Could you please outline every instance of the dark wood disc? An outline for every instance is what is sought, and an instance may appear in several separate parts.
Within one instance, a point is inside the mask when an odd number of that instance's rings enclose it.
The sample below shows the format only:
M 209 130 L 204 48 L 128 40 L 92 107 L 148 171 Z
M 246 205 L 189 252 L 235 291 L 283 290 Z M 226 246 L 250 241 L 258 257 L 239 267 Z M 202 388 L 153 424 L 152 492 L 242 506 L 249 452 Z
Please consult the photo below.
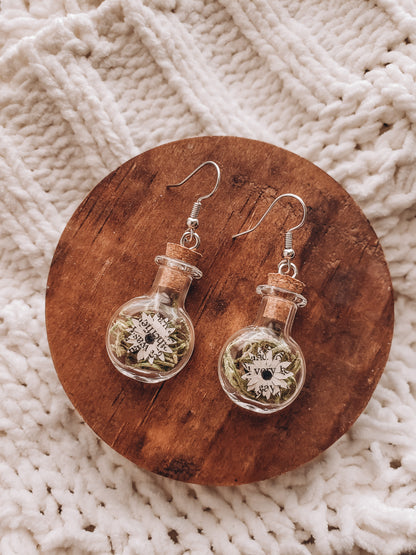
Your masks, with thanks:
M 97 185 L 75 212 L 61 236 L 50 269 L 46 299 L 47 332 L 55 368 L 66 393 L 87 424 L 109 445 L 139 466 L 159 474 L 187 482 L 222 485 L 241 484 L 276 476 L 311 460 L 344 434 L 364 409 L 385 367 L 391 343 L 393 324 L 393 297 L 390 275 L 377 236 L 353 199 L 329 176 L 313 164 L 292 153 L 262 142 L 234 137 L 202 137 L 178 141 L 155 148 L 126 162 Z M 267 282 L 267 273 L 275 271 L 282 254 L 284 230 L 298 223 L 300 211 L 296 200 L 283 199 L 255 232 L 232 241 L 232 235 L 252 226 L 278 194 L 292 192 L 302 197 L 309 208 L 305 226 L 294 233 L 295 260 L 309 305 L 298 311 L 292 333 L 306 357 L 307 381 L 298 399 L 283 412 L 263 417 L 236 407 L 222 391 L 216 371 L 219 351 L 229 335 L 254 321 L 260 300 L 255 291 L 256 285 Z M 105 351 L 106 326 L 113 311 L 124 302 L 149 290 L 156 272 L 154 257 L 165 252 L 166 242 L 179 242 L 194 200 L 213 189 L 216 171 L 209 165 L 180 188 L 166 189 L 166 185 L 179 182 L 205 160 L 214 160 L 221 166 L 222 178 L 217 194 L 204 202 L 199 216 L 202 260 L 199 265 L 205 276 L 193 284 L 187 298 L 187 310 L 195 326 L 196 342 L 192 359 L 179 375 L 160 385 L 148 385 L 131 380 L 115 370 Z

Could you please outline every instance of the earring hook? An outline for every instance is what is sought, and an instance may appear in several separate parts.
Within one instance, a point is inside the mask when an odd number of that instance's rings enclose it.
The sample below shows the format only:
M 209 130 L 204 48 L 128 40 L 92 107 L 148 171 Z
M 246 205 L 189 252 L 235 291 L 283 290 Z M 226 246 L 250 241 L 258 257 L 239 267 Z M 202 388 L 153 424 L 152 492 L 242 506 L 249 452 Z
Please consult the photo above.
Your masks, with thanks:
M 215 185 L 211 192 L 206 195 L 199 197 L 194 203 L 190 215 L 187 220 L 187 229 L 182 236 L 180 242 L 181 246 L 188 246 L 185 244 L 195 241 L 194 245 L 187 247 L 194 251 L 200 244 L 200 238 L 195 230 L 198 228 L 199 224 L 198 216 L 202 206 L 202 201 L 211 197 L 217 190 L 219 185 L 221 174 L 220 168 L 216 162 L 209 160 L 201 164 L 194 170 L 183 180 L 179 183 L 175 184 L 167 185 L 167 188 L 174 187 L 180 187 L 205 166 L 210 164 L 214 166 L 217 173 L 217 177 Z
M 296 226 L 290 229 L 285 233 L 290 233 L 303 226 L 306 218 L 307 210 L 306 206 L 303 200 L 297 195 L 291 193 L 287 193 L 279 196 L 274 200 L 260 219 L 255 226 L 250 229 L 237 234 L 232 236 L 233 239 L 251 232 L 258 228 L 268 214 L 276 203 L 281 199 L 285 197 L 290 197 L 294 198 L 300 202 L 303 208 L 303 216 L 301 222 Z
M 281 199 L 285 197 L 292 197 L 299 201 L 303 209 L 303 216 L 301 222 L 285 232 L 285 244 L 283 252 L 283 259 L 278 266 L 278 272 L 282 274 L 289 274 L 291 270 L 293 273 L 292 277 L 296 277 L 297 273 L 297 269 L 294 263 L 290 261 L 295 257 L 292 241 L 292 232 L 302 227 L 306 219 L 307 212 L 307 208 L 302 198 L 297 195 L 291 193 L 287 193 L 279 196 L 274 200 L 260 219 L 255 226 L 250 229 L 232 236 L 233 239 L 251 232 L 255 230 L 260 225 L 276 203 Z
M 183 180 L 179 183 L 175 184 L 167 185 L 167 188 L 172 187 L 177 187 L 181 186 L 188 181 L 188 180 L 205 166 L 209 164 L 213 165 L 217 172 L 217 178 L 216 183 L 212 191 L 207 195 L 199 197 L 196 202 L 200 202 L 212 196 L 216 191 L 218 187 L 220 180 L 221 173 L 218 165 L 216 162 L 209 160 L 201 164 L 194 170 Z

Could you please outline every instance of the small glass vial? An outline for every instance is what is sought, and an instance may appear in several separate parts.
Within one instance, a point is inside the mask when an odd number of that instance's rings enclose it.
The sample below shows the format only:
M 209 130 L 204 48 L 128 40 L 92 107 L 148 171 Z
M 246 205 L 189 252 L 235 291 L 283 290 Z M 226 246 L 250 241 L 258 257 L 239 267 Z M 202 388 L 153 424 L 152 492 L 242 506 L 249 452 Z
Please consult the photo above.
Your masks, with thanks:
M 268 277 L 268 284 L 257 286 L 257 293 L 262 294 L 262 300 L 256 321 L 252 325 L 238 331 L 226 343 L 221 352 L 219 359 L 219 378 L 224 391 L 234 403 L 248 410 L 264 414 L 276 412 L 286 407 L 296 399 L 304 384 L 306 371 L 304 358 L 300 348 L 290 335 L 297 307 L 306 305 L 306 299 L 300 294 L 305 284 L 290 276 L 272 272 Z
M 134 298 L 119 307 L 112 317 L 108 326 L 106 337 L 106 344 L 108 355 L 115 368 L 123 374 L 136 380 L 149 383 L 156 383 L 164 381 L 179 373 L 187 363 L 193 352 L 195 338 L 193 325 L 184 305 L 192 279 L 202 278 L 202 273 L 195 265 L 202 255 L 178 244 L 168 243 L 165 255 L 157 256 L 155 260 L 159 267 L 152 287 L 146 295 Z

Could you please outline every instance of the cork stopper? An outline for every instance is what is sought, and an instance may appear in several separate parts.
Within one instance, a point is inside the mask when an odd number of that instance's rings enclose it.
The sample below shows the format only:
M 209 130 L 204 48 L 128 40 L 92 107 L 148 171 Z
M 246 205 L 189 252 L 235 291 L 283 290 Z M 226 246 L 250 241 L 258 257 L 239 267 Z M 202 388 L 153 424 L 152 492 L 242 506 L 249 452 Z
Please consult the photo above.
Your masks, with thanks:
M 166 252 L 166 256 L 185 262 L 192 265 L 197 266 L 202 256 L 201 254 L 196 251 L 175 243 L 167 243 Z
M 286 322 L 293 304 L 290 300 L 280 297 L 268 296 L 264 312 L 264 317 L 276 320 L 280 322 Z M 267 283 L 270 285 L 281 288 L 294 293 L 301 294 L 304 287 L 304 283 L 290 276 L 277 273 L 269 273 Z
M 189 283 L 189 275 L 177 269 L 166 267 L 162 267 L 162 273 L 159 284 L 163 287 L 167 287 L 179 291 L 183 290 Z M 202 256 L 201 254 L 176 243 L 168 243 L 166 249 L 166 256 L 179 260 L 191 265 L 196 266 Z

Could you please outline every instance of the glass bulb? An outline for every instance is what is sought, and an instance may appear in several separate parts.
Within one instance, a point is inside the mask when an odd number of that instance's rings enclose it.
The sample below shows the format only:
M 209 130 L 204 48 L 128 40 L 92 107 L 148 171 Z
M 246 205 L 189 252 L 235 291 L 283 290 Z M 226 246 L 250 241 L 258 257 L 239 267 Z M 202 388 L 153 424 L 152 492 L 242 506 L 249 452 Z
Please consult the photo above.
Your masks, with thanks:
M 146 295 L 133 298 L 118 308 L 111 318 L 106 335 L 106 344 L 108 355 L 115 368 L 123 374 L 136 380 L 149 383 L 156 383 L 164 381 L 178 374 L 187 363 L 193 352 L 195 338 L 193 325 L 184 305 L 187 293 L 193 278 L 197 279 L 202 277 L 202 272 L 192 264 L 167 256 L 157 256 L 155 260 L 159 267 L 152 288 Z
M 230 337 L 222 349 L 219 359 L 219 378 L 224 391 L 234 403 L 246 409 L 259 413 L 273 413 L 286 407 L 296 399 L 304 384 L 306 372 L 304 357 L 299 346 L 291 336 L 291 329 L 298 306 L 305 306 L 307 300 L 299 293 L 268 284 L 257 286 L 257 292 L 263 296 L 257 319 L 252 325 L 242 329 Z M 288 276 L 283 276 L 286 286 Z M 302 284 L 293 278 L 288 278 L 295 282 Z M 279 274 L 268 274 L 273 277 Z

